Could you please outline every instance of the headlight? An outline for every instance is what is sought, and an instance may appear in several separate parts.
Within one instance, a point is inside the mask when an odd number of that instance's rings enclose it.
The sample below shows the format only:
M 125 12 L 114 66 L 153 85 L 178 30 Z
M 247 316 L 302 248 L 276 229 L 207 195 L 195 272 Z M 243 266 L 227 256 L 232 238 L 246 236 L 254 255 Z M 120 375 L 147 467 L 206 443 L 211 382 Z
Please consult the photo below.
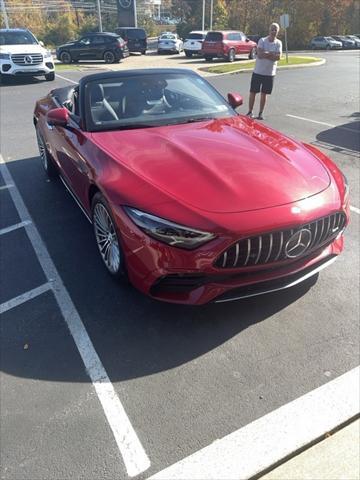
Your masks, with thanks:
M 0 53 L 0 59 L 10 59 L 10 54 L 2 53 Z
M 124 207 L 125 211 L 135 224 L 142 230 L 150 236 L 169 245 L 189 250 L 194 249 L 216 237 L 215 235 L 183 226 L 155 216 L 130 207 Z
M 45 58 L 49 58 L 53 56 L 52 55 L 50 50 L 46 50 L 46 52 L 44 56 Z

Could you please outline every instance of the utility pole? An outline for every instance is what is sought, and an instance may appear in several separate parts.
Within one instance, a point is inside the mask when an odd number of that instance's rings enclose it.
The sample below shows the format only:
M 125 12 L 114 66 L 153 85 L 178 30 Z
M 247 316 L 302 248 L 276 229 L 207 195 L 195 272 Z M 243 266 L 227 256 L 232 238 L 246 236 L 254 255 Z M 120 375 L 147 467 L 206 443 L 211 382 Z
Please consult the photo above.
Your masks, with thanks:
M 0 0 L 1 10 L 1 12 L 4 18 L 5 27 L 8 29 L 9 27 L 9 23 L 7 14 L 5 6 L 4 0 Z
M 202 16 L 202 29 L 204 32 L 205 28 L 205 0 L 203 0 Z
M 137 19 L 137 7 L 136 0 L 133 0 L 134 10 L 134 26 L 136 27 L 138 26 Z
M 210 30 L 214 29 L 213 28 L 213 0 L 211 0 L 210 9 Z
M 99 31 L 102 32 L 103 30 L 102 26 L 101 9 L 100 4 L 100 0 L 97 0 L 97 8 L 99 24 Z

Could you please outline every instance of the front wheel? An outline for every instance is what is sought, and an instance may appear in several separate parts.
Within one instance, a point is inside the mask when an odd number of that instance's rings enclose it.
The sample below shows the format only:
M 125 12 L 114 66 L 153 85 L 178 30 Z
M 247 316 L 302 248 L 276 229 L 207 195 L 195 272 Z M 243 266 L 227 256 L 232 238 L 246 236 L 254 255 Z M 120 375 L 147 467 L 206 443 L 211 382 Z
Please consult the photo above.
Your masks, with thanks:
M 212 61 L 213 57 L 211 56 L 205 56 L 204 59 L 205 57 L 205 61 L 209 62 Z
M 186 51 L 185 52 L 186 57 L 191 58 L 192 56 L 192 52 Z
M 72 57 L 70 53 L 66 51 L 65 51 L 60 54 L 60 61 L 65 64 L 69 64 L 72 63 Z
M 37 140 L 40 157 L 42 164 L 43 167 L 46 173 L 49 178 L 53 178 L 57 176 L 57 171 L 53 162 L 48 152 L 44 141 L 41 135 L 38 130 L 37 128 L 36 130 Z
M 107 270 L 113 277 L 120 278 L 126 278 L 126 273 L 124 257 L 117 232 L 115 222 L 112 215 L 111 210 L 107 202 L 101 193 L 97 193 L 94 197 L 92 203 L 92 219 L 95 237 L 99 252 L 102 260 Z
M 249 59 L 254 59 L 256 55 L 256 49 L 255 47 L 253 48 L 252 49 L 249 54 Z
M 115 63 L 116 59 L 115 54 L 111 51 L 106 51 L 103 56 L 105 63 L 110 64 Z
M 46 82 L 47 81 L 54 81 L 55 79 L 55 72 L 51 72 L 45 75 Z

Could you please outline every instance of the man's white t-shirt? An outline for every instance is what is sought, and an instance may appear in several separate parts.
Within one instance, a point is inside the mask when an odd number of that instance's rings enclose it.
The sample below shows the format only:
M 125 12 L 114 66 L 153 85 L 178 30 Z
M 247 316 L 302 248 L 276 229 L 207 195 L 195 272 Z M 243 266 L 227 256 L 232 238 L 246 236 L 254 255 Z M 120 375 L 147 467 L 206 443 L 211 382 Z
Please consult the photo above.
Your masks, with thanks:
M 261 58 L 256 58 L 255 68 L 254 69 L 254 73 L 261 75 L 272 76 L 276 74 L 277 61 L 272 60 L 264 58 L 260 59 Z M 269 41 L 268 37 L 264 37 L 259 40 L 258 44 L 258 48 L 262 48 L 266 52 L 280 53 L 280 57 L 282 53 L 282 42 L 278 39 L 276 39 L 272 42 Z

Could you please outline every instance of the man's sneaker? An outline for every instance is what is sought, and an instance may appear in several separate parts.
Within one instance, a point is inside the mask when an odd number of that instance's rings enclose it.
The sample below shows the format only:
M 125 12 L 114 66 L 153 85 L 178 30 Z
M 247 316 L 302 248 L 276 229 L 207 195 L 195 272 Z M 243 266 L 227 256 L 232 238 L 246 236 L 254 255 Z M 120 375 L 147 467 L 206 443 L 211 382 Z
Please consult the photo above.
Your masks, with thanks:
M 259 120 L 264 120 L 264 118 L 262 114 L 262 112 L 260 112 L 257 118 Z
M 253 111 L 250 111 L 245 115 L 250 118 L 254 118 L 254 116 L 252 112 Z

